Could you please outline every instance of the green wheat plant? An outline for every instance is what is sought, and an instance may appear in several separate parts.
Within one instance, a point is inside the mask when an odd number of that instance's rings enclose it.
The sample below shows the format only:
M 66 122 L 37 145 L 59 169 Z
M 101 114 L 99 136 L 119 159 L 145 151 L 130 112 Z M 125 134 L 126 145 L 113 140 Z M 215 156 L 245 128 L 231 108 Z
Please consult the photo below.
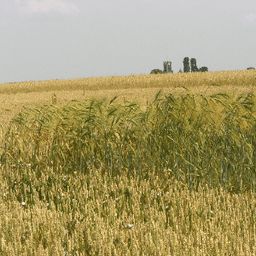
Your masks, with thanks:
M 227 94 L 219 94 L 207 96 L 193 94 L 188 90 L 187 94 L 176 97 L 171 94 L 163 95 L 160 90 L 144 111 L 137 102 L 116 103 L 116 97 L 110 101 L 93 99 L 75 102 L 66 106 L 46 105 L 36 108 L 25 108 L 11 121 L 3 139 L 1 148 L 0 199 L 1 216 L 0 251 L 2 255 L 207 255 L 255 255 L 255 150 L 256 146 L 255 133 L 255 95 L 251 93 L 237 97 Z

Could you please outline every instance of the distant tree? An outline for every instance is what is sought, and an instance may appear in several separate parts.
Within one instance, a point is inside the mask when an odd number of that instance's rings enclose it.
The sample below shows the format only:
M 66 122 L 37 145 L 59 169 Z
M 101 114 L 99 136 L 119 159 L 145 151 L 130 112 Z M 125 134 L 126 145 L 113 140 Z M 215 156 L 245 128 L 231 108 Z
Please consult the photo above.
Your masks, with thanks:
M 191 58 L 190 62 L 191 64 L 191 72 L 198 72 L 197 64 L 196 63 L 196 59 L 195 58 Z
M 162 70 L 158 69 L 154 69 L 149 73 L 152 74 L 161 74 L 164 72 Z
M 185 57 L 183 61 L 183 69 L 185 73 L 190 72 L 189 58 L 187 57 Z
M 253 67 L 248 67 L 247 70 L 255 70 L 255 68 Z
M 183 73 L 182 69 L 181 69 L 177 72 L 179 73 Z
M 198 69 L 200 70 L 197 71 L 202 72 L 208 72 L 208 67 L 204 66 Z

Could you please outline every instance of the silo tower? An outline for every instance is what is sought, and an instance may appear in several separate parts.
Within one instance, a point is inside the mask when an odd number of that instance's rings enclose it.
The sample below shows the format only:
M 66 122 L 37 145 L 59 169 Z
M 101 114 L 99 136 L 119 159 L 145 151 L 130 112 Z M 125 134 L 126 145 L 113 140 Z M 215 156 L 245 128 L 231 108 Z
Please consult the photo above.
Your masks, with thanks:
M 164 61 L 163 64 L 164 69 L 163 70 L 164 73 L 173 73 L 172 66 L 172 62 L 170 61 Z

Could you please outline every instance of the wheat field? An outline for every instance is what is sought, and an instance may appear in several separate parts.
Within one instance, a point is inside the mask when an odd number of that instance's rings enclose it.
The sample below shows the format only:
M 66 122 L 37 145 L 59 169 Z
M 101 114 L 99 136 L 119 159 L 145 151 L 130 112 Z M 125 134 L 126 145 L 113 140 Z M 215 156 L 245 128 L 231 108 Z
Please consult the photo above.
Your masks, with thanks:
M 0 178 L 0 255 L 256 255 L 255 228 L 255 167 L 256 163 L 255 102 L 256 70 L 240 71 L 147 75 L 30 82 L 0 84 L 0 116 L 2 120 L 0 158 L 1 169 Z
M 187 87 L 193 92 L 197 94 L 210 95 L 222 92 L 232 94 L 237 96 L 243 93 L 254 92 L 256 83 L 255 74 L 256 70 L 246 70 L 242 71 L 222 71 L 216 72 L 168 74 L 128 76 L 122 76 L 82 78 L 79 79 L 67 80 L 31 81 L 18 83 L 12 83 L 0 84 L 0 104 L 1 102 L 0 116 L 4 121 L 4 123 L 8 123 L 10 119 L 20 112 L 23 106 L 35 107 L 45 104 L 51 104 L 54 93 L 57 97 L 57 105 L 69 104 L 74 100 L 81 100 L 91 98 L 101 99 L 106 98 L 110 101 L 113 97 L 118 96 L 117 101 L 121 102 L 130 101 L 137 101 L 144 107 L 153 99 L 155 95 L 161 88 L 165 94 L 171 93 L 177 95 L 186 93 L 187 91 L 183 86 Z

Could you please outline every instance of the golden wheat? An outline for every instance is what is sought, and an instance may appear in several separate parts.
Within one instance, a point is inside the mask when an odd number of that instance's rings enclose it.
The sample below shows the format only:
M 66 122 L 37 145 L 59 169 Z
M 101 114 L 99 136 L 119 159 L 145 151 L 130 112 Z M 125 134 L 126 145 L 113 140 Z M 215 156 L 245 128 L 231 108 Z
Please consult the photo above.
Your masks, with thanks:
M 256 254 L 255 237 L 255 126 L 256 98 L 252 92 L 240 95 L 220 93 L 208 96 L 193 93 L 190 87 L 196 84 L 196 80 L 212 86 L 223 84 L 233 85 L 240 75 L 240 84 L 254 86 L 255 71 L 220 72 L 222 80 L 216 74 L 179 74 L 179 81 L 183 81 L 186 93 L 177 97 L 173 94 L 162 95 L 160 90 L 144 109 L 135 102 L 118 103 L 116 96 L 110 100 L 92 100 L 74 101 L 70 104 L 59 104 L 58 86 L 47 96 L 48 104 L 31 108 L 24 107 L 2 131 L 3 139 L 1 143 L 0 202 L 0 255 L 252 255 Z M 144 84 L 134 75 L 126 79 L 126 86 L 122 77 L 100 78 L 102 82 L 101 87 L 109 88 L 119 83 L 126 87 L 130 83 L 151 86 L 157 81 L 158 85 L 174 84 L 176 74 L 143 76 Z M 73 80 L 65 89 L 70 90 L 77 88 Z M 39 90 L 35 83 L 30 89 Z M 92 77 L 90 85 L 97 80 Z
M 49 170 L 38 179 L 31 169 L 27 173 L 33 182 L 29 183 L 29 179 L 24 177 L 20 181 L 18 176 L 13 175 L 13 179 L 8 182 L 1 182 L 2 194 L 0 198 L 1 212 L 0 222 L 1 226 L 0 251 L 2 255 L 65 255 L 96 255 L 230 255 L 252 255 L 256 254 L 255 237 L 255 212 L 250 208 L 255 206 L 255 194 L 232 195 L 222 190 L 211 190 L 200 187 L 198 192 L 192 192 L 186 187 L 181 189 L 178 183 L 170 179 L 165 181 L 165 187 L 156 177 L 151 181 L 139 181 L 139 179 L 129 179 L 125 176 L 114 179 L 95 170 L 93 175 L 59 175 Z
M 256 70 L 242 70 L 240 71 L 229 71 L 207 72 L 185 73 L 156 74 L 154 75 L 140 75 L 101 77 L 83 78 L 75 79 L 38 81 L 34 81 L 0 84 L 0 93 L 21 93 L 34 92 L 57 91 L 86 90 L 95 90 L 118 89 L 149 88 L 163 88 L 187 86 L 189 87 L 198 86 L 229 86 L 227 85 L 236 86 L 256 86 Z
M 246 71 L 233 71 L 200 73 L 147 75 L 110 77 L 98 77 L 68 80 L 58 80 L 14 83 L 0 84 L 0 102 L 2 107 L 0 110 L 0 116 L 4 126 L 16 115 L 20 112 L 23 106 L 36 107 L 45 104 L 49 104 L 53 103 L 52 95 L 55 93 L 58 105 L 69 104 L 73 99 L 80 100 L 88 98 L 95 98 L 100 99 L 105 98 L 109 100 L 118 95 L 117 102 L 122 103 L 127 101 L 136 101 L 142 104 L 144 111 L 159 89 L 162 89 L 165 94 L 171 93 L 177 95 L 188 93 L 184 86 L 196 94 L 208 95 L 207 96 L 218 93 L 227 93 L 232 94 L 237 97 L 243 93 L 255 92 L 256 72 L 253 70 Z

